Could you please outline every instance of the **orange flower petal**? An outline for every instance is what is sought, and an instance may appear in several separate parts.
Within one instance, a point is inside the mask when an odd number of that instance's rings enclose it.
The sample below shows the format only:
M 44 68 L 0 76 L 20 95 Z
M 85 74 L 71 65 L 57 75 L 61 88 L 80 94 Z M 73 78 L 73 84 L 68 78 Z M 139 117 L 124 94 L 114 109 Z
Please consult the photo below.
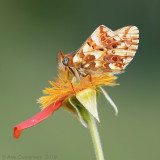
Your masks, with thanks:
M 54 111 L 58 109 L 58 107 L 59 109 L 63 101 L 64 100 L 62 100 L 57 102 L 53 104 L 52 104 L 44 109 L 40 112 L 31 118 L 21 123 L 14 127 L 14 135 L 13 133 L 14 138 L 19 138 L 21 134 L 21 132 L 25 129 L 33 126 L 39 123 L 49 117 L 53 112 Z

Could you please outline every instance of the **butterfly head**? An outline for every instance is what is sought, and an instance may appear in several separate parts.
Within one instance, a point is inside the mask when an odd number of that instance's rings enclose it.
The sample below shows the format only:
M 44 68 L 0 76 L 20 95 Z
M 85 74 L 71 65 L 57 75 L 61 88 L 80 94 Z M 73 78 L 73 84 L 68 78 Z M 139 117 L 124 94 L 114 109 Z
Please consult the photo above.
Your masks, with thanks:
M 58 62 L 61 67 L 65 68 L 70 66 L 71 64 L 71 56 L 73 55 L 70 54 L 64 55 L 63 52 L 59 52 L 58 57 Z
M 69 58 L 68 57 L 64 57 L 62 60 L 62 62 L 66 67 L 68 64 Z

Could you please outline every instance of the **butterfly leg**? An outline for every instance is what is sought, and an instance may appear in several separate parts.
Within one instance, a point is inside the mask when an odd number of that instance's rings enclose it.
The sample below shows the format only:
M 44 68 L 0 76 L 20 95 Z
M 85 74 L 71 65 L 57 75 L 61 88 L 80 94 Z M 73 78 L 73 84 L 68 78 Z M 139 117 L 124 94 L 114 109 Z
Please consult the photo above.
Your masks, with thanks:
M 75 97 L 76 97 L 76 93 L 73 85 L 71 81 L 70 83 L 74 92 Z
M 84 77 L 87 77 L 87 79 L 90 83 L 91 81 L 92 86 L 94 87 L 94 86 L 92 82 L 92 77 L 90 73 L 89 73 Z M 89 77 L 89 78 L 88 79 L 88 77 Z
M 92 77 L 90 73 L 89 75 L 89 79 L 93 87 L 94 87 L 93 83 L 92 82 Z
M 74 87 L 72 83 L 74 80 L 74 76 L 70 82 L 69 77 L 69 73 L 70 73 L 68 69 L 68 71 L 67 78 L 69 82 L 70 83 L 75 95 L 76 98 L 76 93 Z

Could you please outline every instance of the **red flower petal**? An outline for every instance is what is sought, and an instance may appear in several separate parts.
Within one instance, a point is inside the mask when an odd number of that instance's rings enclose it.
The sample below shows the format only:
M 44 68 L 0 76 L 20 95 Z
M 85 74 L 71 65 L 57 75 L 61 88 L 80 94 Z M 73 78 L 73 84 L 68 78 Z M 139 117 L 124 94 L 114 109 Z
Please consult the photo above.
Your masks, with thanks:
M 46 108 L 44 109 L 40 112 L 31 118 L 21 123 L 14 127 L 14 138 L 19 138 L 21 134 L 21 132 L 25 129 L 33 126 L 39 123 L 49 117 L 52 113 L 52 112 L 56 110 L 61 106 L 62 102 L 63 101 L 59 101 L 57 102 L 53 104 L 52 104 Z

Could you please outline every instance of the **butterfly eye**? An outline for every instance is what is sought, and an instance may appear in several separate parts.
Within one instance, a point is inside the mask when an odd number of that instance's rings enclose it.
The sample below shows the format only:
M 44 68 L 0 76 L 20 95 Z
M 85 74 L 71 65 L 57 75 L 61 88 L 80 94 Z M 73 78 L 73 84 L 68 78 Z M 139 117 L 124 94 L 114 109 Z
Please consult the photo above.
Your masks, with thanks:
M 65 57 L 62 61 L 63 64 L 66 65 L 67 65 L 69 59 L 67 58 L 69 57 Z

